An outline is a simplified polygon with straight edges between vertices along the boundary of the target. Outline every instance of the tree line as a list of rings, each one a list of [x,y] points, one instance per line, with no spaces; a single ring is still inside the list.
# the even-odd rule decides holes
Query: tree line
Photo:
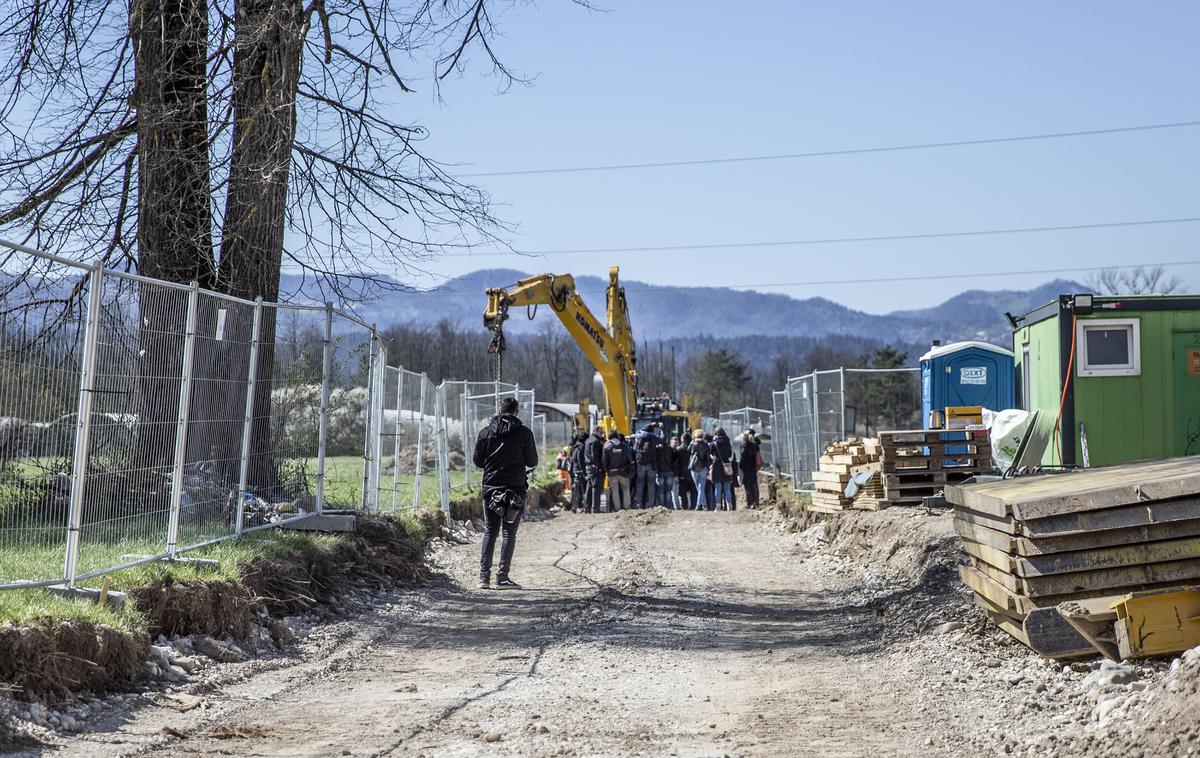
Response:
[[[892,368],[915,365],[915,346],[890,346],[868,338],[755,336],[731,338],[701,337],[644,341],[636,346],[640,389],[653,396],[665,391],[677,397],[690,393],[702,414],[716,416],[719,412],[747,406],[771,409],[773,391],[782,390],[790,377],[836,368]],[[406,322],[381,330],[390,364],[427,374],[435,384],[447,379],[493,379],[493,361],[486,348],[491,334],[481,329],[466,328],[446,319],[433,323]],[[547,320],[533,333],[508,334],[503,380],[534,389],[540,400],[571,403],[587,397],[596,402],[593,367],[559,324]],[[847,393],[860,399],[860,406],[878,408],[886,405],[885,398],[911,385],[911,381],[882,376],[871,380],[847,381]]]

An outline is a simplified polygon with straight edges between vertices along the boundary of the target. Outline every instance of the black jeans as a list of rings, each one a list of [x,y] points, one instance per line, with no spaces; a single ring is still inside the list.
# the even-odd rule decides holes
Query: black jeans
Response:
[[[516,535],[522,514],[513,522],[504,522],[503,516],[485,507],[484,510],[485,522],[480,569],[480,580],[489,580],[497,538],[503,533],[497,579],[501,580],[508,577],[515,548]]]
[[[588,483],[588,489],[584,506],[587,513],[601,513],[601,499],[604,487],[605,477],[605,473],[594,468],[589,470]]]
[[[681,508],[685,509],[694,510],[697,502],[697,495],[694,482],[689,471],[683,474],[678,476],[680,503]]]
[[[759,505],[759,494],[757,472],[753,473],[747,473],[743,474],[742,481],[745,493],[747,507],[751,507]]]

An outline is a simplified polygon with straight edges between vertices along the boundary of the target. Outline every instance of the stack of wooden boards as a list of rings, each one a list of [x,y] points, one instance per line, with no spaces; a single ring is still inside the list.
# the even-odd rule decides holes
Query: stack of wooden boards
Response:
[[[813,475],[815,491],[811,496],[810,510],[825,513],[833,513],[852,508],[877,510],[883,501],[883,494],[877,440],[851,438],[844,441],[834,443],[826,448],[819,460],[819,468]],[[863,471],[875,471],[876,475],[852,498],[845,496],[846,487],[852,475]]]
[[[1161,641],[1171,636],[1169,646],[1180,650],[1200,643],[1200,596],[1185,586],[1200,584],[1200,456],[1145,462],[947,487],[944,495],[955,507],[954,524],[971,563],[959,568],[963,581],[974,591],[976,601],[996,624],[1036,651],[1053,659],[1100,653],[1113,657],[1134,657],[1163,653]]]
[[[884,497],[888,505],[918,505],[927,497],[939,493],[949,484],[955,484],[977,475],[991,473],[992,467],[990,439],[986,430],[943,431],[939,430],[898,430],[878,432],[878,455],[883,476]]]
[[[992,470],[990,442],[986,430],[945,431],[941,430],[894,430],[880,432],[877,438],[853,438],[829,445],[819,460],[819,469],[812,474],[816,491],[812,497],[811,510],[830,513],[848,509],[878,510],[889,506],[922,504],[924,497],[939,493],[946,486]],[[868,471],[877,473],[851,498],[844,494],[852,475]]]

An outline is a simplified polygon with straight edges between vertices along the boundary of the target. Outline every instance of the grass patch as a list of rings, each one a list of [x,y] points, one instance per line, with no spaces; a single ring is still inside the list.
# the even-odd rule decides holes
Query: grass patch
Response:
[[[119,612],[85,599],[64,597],[51,594],[43,590],[30,589],[0,592],[0,620],[22,625],[43,621],[62,622],[69,620],[83,621],[110,627],[128,633],[146,632],[146,618],[134,608]]]

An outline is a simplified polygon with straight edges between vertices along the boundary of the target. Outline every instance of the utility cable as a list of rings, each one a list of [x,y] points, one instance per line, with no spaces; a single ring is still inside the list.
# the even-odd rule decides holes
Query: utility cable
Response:
[[[746,241],[598,248],[554,249],[530,251],[495,251],[444,253],[441,257],[474,257],[519,255],[527,257],[535,257],[557,255],[586,255],[643,252],[667,252],[740,248],[758,248],[915,240],[1036,233],[1191,223],[1200,222],[1200,216],[1174,218],[1010,228],[870,236],[815,238],[790,240]]]
[[[1200,126],[1200,120],[1058,132],[1002,137],[920,143],[820,151],[652,162],[549,168],[504,170],[455,174],[456,178],[476,178],[597,172],[681,167],[788,160],[947,148],[1037,141],[1193,127]]]

